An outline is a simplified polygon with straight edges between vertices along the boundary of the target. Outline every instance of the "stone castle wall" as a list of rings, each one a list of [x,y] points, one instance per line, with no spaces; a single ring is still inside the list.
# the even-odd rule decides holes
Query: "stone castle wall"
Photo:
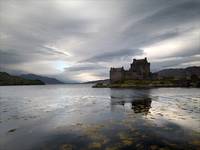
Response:
[[[121,68],[111,68],[110,73],[110,79],[112,83],[116,82],[120,82],[124,80],[124,71],[123,67]]]
[[[148,78],[150,75],[150,64],[147,60],[146,58],[144,59],[142,59],[138,60],[134,59],[132,64],[130,65],[130,69],[125,71],[123,67],[119,68],[111,68],[110,71],[110,79],[111,83],[120,82],[121,82],[125,80],[140,80]]]

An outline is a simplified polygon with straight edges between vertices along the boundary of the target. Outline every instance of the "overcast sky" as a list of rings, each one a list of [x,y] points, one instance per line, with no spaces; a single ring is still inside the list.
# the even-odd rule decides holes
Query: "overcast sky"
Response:
[[[184,67],[196,65],[200,66],[200,0],[98,0],[71,0],[66,1],[62,0],[14,0],[0,0],[0,57],[1,71],[7,71],[14,74],[29,73],[52,76],[64,81],[87,81],[108,78],[110,67],[121,67],[122,65],[128,68],[133,58],[140,58],[147,57],[151,64],[152,71],[156,71],[165,68]]]

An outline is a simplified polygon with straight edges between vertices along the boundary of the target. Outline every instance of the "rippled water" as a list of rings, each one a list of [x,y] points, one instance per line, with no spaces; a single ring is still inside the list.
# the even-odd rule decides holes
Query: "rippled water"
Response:
[[[69,150],[74,149],[104,149],[108,150],[127,149],[150,149],[154,150],[158,149],[162,150],[181,149],[200,149],[200,90],[193,88],[166,88],[144,89],[99,89],[91,88],[91,85],[75,85],[56,85],[34,86],[12,86],[0,87],[0,150],[36,150],[40,149],[44,150],[49,149]]]

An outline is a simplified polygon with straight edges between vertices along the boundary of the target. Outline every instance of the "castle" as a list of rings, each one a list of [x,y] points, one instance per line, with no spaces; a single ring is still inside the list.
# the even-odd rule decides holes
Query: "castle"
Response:
[[[149,78],[151,73],[150,72],[150,63],[148,62],[146,57],[143,59],[133,59],[133,63],[130,65],[130,69],[128,70],[124,70],[124,67],[118,68],[111,68],[110,71],[110,81],[111,83],[122,82],[125,80],[138,80],[147,79]]]

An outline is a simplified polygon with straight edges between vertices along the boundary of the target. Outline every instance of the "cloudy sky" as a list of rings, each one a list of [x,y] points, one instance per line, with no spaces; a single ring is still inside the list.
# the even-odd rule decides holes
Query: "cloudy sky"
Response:
[[[147,57],[151,63],[151,69],[155,71],[166,68],[185,67],[195,65],[200,65],[200,0],[100,0],[65,0],[25,0],[0,0],[0,57],[1,71],[6,71],[13,74],[30,73],[52,76],[64,81],[87,81],[108,78],[109,68],[124,66],[128,68],[128,64],[131,63],[133,58],[140,58]]]

